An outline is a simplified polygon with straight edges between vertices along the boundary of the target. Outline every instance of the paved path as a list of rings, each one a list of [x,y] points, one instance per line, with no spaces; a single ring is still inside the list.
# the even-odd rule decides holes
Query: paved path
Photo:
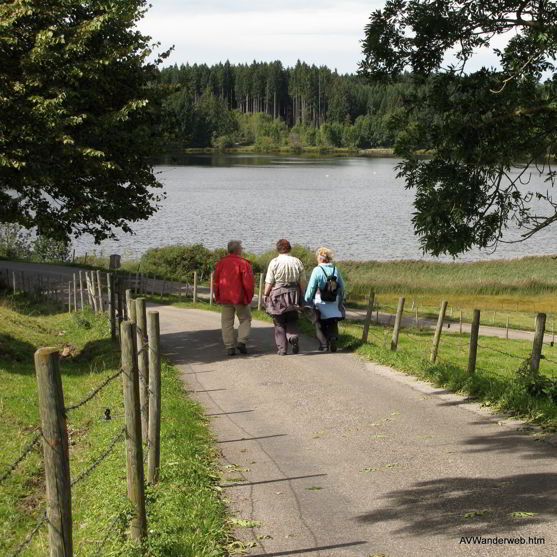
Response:
[[[163,352],[180,367],[188,391],[205,406],[222,457],[224,494],[239,519],[260,521],[260,527],[237,529],[238,538],[256,543],[250,555],[312,555],[325,557],[374,556],[400,557],[469,555],[478,556],[552,556],[557,554],[557,450],[552,439],[543,439],[454,395],[374,363],[365,363],[352,354],[317,353],[315,339],[302,338],[300,355],[275,356],[270,324],[254,321],[249,356],[226,357],[221,343],[219,314],[160,305]],[[475,545],[462,542],[464,536],[544,538],[545,544],[503,545]],[[510,513],[535,513],[521,518]]]

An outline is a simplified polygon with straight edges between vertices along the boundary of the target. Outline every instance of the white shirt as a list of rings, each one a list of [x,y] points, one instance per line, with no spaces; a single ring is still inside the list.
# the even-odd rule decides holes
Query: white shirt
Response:
[[[272,259],[268,267],[265,282],[270,284],[283,283],[296,283],[302,281],[306,281],[305,271],[302,263],[299,259],[288,254],[279,254],[276,258]]]

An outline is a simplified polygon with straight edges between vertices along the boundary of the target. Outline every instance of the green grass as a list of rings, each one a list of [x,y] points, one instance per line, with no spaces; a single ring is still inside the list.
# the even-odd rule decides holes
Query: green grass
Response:
[[[553,429],[557,427],[557,405],[548,397],[530,395],[518,379],[517,370],[531,354],[532,344],[528,341],[499,339],[501,338],[480,336],[475,375],[469,377],[467,370],[469,334],[443,332],[436,364],[429,362],[433,336],[433,330],[402,329],[396,353],[390,350],[392,328],[372,325],[367,344],[361,344],[363,324],[347,321],[340,325],[341,341],[339,346],[350,349],[365,358],[425,379],[454,391],[471,395],[479,400],[507,412]],[[544,345],[539,375],[557,381],[557,346]]]
[[[147,507],[149,536],[145,554],[152,556],[225,556],[230,542],[230,526],[224,504],[219,496],[215,449],[201,407],[186,397],[177,370],[165,362],[162,369],[161,479],[158,485],[147,489]],[[30,303],[24,298],[15,298],[0,305],[0,434],[3,440],[0,473],[20,455],[22,449],[38,429],[36,381],[32,360],[35,349],[40,346],[70,346],[71,357],[60,362],[66,406],[81,399],[119,367],[117,350],[108,337],[109,331],[105,316],[88,312],[70,315],[59,311],[55,305]],[[130,514],[126,493],[126,468],[124,442],[119,441],[110,455],[85,479],[72,489],[74,555],[97,555],[101,542],[105,541],[100,554],[115,556],[139,556],[141,551],[127,540],[126,530]],[[119,377],[82,408],[69,412],[70,458],[72,477],[78,477],[107,447],[123,428],[123,403],[121,382]],[[0,487],[0,554],[9,555],[41,516],[45,502],[42,451],[39,446]],[[22,554],[28,556],[48,555],[47,531],[44,526]],[[110,408],[113,419],[109,421],[103,419],[105,408]]]
[[[395,293],[408,296],[422,294],[497,295],[537,295],[557,292],[557,263],[552,256],[534,256],[515,259],[496,259],[489,261],[462,263],[453,262],[449,263],[415,260],[383,261],[346,261],[339,263],[354,292],[357,284],[373,285],[376,292]]]

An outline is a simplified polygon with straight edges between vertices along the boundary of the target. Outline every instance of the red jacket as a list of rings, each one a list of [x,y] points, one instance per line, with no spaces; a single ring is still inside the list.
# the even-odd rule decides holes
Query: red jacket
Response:
[[[222,304],[239,304],[246,305],[250,304],[254,294],[254,287],[252,267],[251,263],[247,260],[235,254],[230,254],[220,259],[217,264],[213,279],[214,292],[217,303]]]

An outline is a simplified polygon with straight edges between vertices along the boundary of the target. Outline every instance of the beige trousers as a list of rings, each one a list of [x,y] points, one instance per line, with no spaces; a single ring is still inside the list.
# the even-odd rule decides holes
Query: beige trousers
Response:
[[[226,349],[233,348],[237,345],[235,337],[234,324],[235,315],[237,315],[240,324],[238,329],[237,342],[247,344],[251,328],[251,310],[249,305],[235,304],[223,304],[221,310],[221,322],[223,342]]]

